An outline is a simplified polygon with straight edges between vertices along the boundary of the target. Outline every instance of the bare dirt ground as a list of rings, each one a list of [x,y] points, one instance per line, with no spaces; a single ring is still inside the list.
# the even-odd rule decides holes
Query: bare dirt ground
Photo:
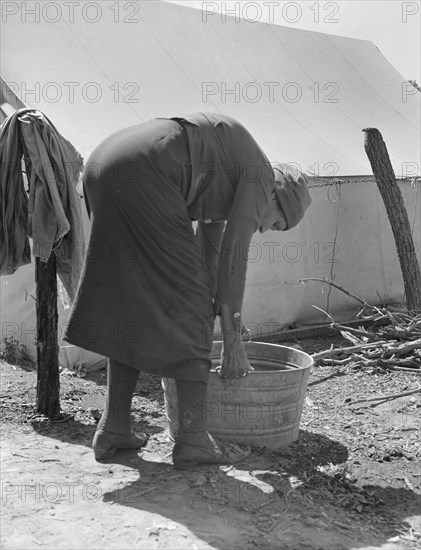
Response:
[[[315,368],[311,375],[298,441],[278,453],[255,449],[250,458],[234,467],[202,467],[186,473],[173,469],[171,455],[172,443],[168,436],[160,379],[142,374],[133,402],[134,428],[152,434],[147,447],[138,452],[120,452],[106,463],[96,463],[90,447],[98,415],[102,409],[106,380],[104,370],[81,378],[68,371],[61,374],[61,398],[63,418],[55,422],[37,414],[35,408],[36,371],[33,366],[3,363],[1,388],[2,414],[1,482],[2,506],[1,549],[101,549],[142,548],[153,549],[264,549],[414,549],[420,546],[420,393],[381,403],[370,401],[353,405],[353,401],[418,388],[418,374],[355,369],[350,366]],[[299,341],[303,349],[311,353],[329,348],[334,336]]]

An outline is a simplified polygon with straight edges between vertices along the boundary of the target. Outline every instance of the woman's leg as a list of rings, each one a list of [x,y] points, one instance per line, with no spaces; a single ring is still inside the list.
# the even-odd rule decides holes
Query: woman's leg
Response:
[[[113,359],[109,359],[108,363],[107,388],[105,407],[103,414],[97,428],[93,443],[94,450],[96,459],[100,459],[107,458],[113,455],[116,450],[121,449],[134,449],[139,448],[145,444],[148,437],[144,434],[137,435],[132,432],[131,425],[131,404],[133,395],[139,376],[139,371],[131,367]]]
[[[181,444],[206,446],[209,442],[209,435],[206,428],[206,424],[204,414],[204,407],[207,391],[207,385],[205,382],[193,381],[189,381],[177,379],[176,384],[179,415],[178,431],[176,441]]]
[[[205,408],[208,383],[176,379],[177,394],[179,415],[179,426],[173,453],[173,461],[176,468],[182,470],[192,468],[202,464],[230,464],[238,462],[250,455],[250,448],[228,443],[217,442],[207,431],[205,413]]]
[[[102,429],[106,431],[127,435],[131,433],[131,422],[130,418],[132,397],[140,374],[139,370],[133,368],[113,359],[109,359],[107,373],[107,390],[105,408],[101,419],[98,425],[98,429]]]

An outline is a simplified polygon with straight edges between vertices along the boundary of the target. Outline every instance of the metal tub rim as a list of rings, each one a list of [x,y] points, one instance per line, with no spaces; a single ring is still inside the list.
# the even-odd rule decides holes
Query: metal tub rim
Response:
[[[309,354],[302,350],[282,345],[262,342],[254,342],[243,342],[249,362],[266,360],[284,367],[279,369],[273,368],[265,370],[261,369],[249,372],[247,376],[255,376],[261,374],[273,374],[274,372],[303,371],[310,369],[314,364],[314,360]],[[212,365],[220,359],[221,352],[223,341],[214,341],[210,357],[212,363],[211,374],[217,374],[216,368]],[[279,356],[279,352],[284,352],[288,359],[276,358],[274,356]],[[262,351],[268,351],[268,357],[262,355]],[[273,357],[270,352],[275,352]],[[294,359],[297,363],[293,363]]]

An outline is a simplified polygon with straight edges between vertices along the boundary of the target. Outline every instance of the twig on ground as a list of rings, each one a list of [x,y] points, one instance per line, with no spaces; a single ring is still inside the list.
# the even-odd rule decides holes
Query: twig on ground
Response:
[[[330,375],[314,381],[308,383],[308,386],[311,386],[319,384],[338,376],[344,376],[346,373],[338,370],[338,371]]]
[[[421,393],[421,388],[420,388],[413,390],[396,394],[385,395],[372,398],[356,400],[357,401],[352,401],[347,404],[351,405],[361,403],[376,401],[380,401],[384,400],[384,401],[418,393]]]
[[[341,348],[335,348],[313,354],[312,356],[314,360],[317,360],[334,355],[349,354],[353,353],[357,351],[370,349],[375,348],[387,344],[387,341],[376,341],[378,342],[367,343],[349,347]]]
[[[318,310],[331,319],[333,325],[334,321],[334,320],[332,316],[327,312],[321,308],[317,306],[313,305],[312,306],[312,307]]]
[[[396,371],[402,371],[407,373],[414,374],[420,376],[421,376],[421,370],[413,368],[409,368],[405,367],[395,366],[396,367],[391,367],[391,370]]]
[[[375,340],[380,340],[381,338],[379,337],[374,333],[367,331],[344,326],[337,323],[332,323],[331,327],[341,331],[348,332],[357,336],[360,336],[364,338],[368,338],[368,339],[372,338]]]

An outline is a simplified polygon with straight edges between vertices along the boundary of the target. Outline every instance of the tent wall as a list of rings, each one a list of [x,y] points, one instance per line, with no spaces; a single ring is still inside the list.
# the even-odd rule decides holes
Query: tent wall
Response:
[[[420,172],[420,94],[411,88],[371,42],[265,24],[214,16],[204,17],[200,10],[163,2],[139,2],[139,12],[130,17],[124,10],[116,17],[116,1],[89,4],[99,6],[101,16],[93,23],[93,12],[82,14],[82,3],[76,3],[73,21],[65,8],[54,22],[41,11],[46,3],[38,2],[41,17],[23,16],[24,3],[16,3],[17,12],[3,20],[1,46],[5,54],[1,74],[10,86],[9,95],[17,94],[25,103],[44,112],[85,157],[103,139],[115,130],[156,117],[198,111],[220,111],[235,117],[247,126],[273,162],[297,163],[301,169],[316,176],[311,191],[313,203],[303,224],[289,232],[255,235],[250,250],[244,316],[254,335],[268,334],[295,323],[305,324],[324,320],[313,304],[331,313],[339,321],[353,317],[359,306],[341,293],[318,283],[299,284],[302,277],[328,277],[370,302],[401,303],[403,296],[403,284],[391,229],[375,182],[363,180],[372,172],[363,147],[363,127],[376,127],[382,132],[397,176],[410,177],[400,184],[411,222],[418,255],[420,248],[420,180],[410,180]],[[13,333],[31,348],[34,326],[34,277],[32,264],[0,280],[2,324],[0,340]],[[349,179],[349,183],[323,186],[318,177]],[[79,350],[67,349],[66,359],[77,361]],[[65,323],[67,312],[60,310],[60,327]]]

